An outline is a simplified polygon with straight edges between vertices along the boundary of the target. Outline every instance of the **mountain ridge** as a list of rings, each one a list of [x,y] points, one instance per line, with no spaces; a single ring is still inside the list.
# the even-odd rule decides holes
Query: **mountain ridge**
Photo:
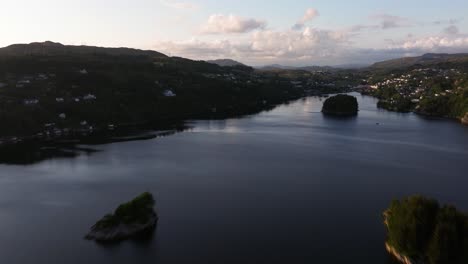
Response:
[[[236,61],[232,59],[218,59],[214,60],[207,60],[206,62],[213,64],[215,64],[219,66],[226,67],[230,67],[241,66],[248,67],[248,66],[240,62]]]
[[[442,53],[427,53],[420,56],[410,57],[406,57],[388,60],[377,62],[371,65],[369,68],[374,69],[386,69],[405,68],[417,65],[432,65],[442,63],[461,63],[468,62],[468,53],[458,53],[454,54]]]
[[[147,56],[155,58],[163,58],[167,57],[165,54],[151,50],[143,50],[123,47],[115,48],[92,46],[88,46],[82,45],[78,46],[72,45],[66,45],[56,42],[47,41],[43,42],[34,42],[26,44],[14,44],[1,48],[0,49],[0,55],[7,56],[28,56],[32,55],[49,56],[74,55],[82,54],[87,55],[96,55],[129,56]]]

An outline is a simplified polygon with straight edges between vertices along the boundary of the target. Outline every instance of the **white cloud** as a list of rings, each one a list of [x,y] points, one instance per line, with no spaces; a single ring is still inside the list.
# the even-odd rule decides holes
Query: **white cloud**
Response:
[[[425,52],[452,52],[450,53],[468,51],[468,37],[464,36],[457,36],[453,37],[449,36],[432,36],[406,41],[402,43],[397,43],[390,46],[386,49],[399,49],[416,51]]]
[[[156,49],[165,53],[193,59],[207,59],[230,58],[238,60],[251,65],[263,65],[276,63],[294,65],[317,65],[362,64],[407,56],[417,56],[426,53],[455,53],[468,52],[468,35],[461,33],[454,20],[447,20],[445,29],[437,34],[420,38],[406,32],[400,38],[393,36],[381,35],[381,39],[372,44],[375,48],[362,48],[362,34],[373,36],[383,30],[400,27],[405,27],[421,25],[406,18],[385,14],[373,16],[374,22],[368,24],[358,25],[338,30],[329,30],[304,25],[318,16],[318,12],[311,9],[299,20],[298,25],[292,29],[280,30],[265,29],[267,23],[254,19],[246,19],[232,15],[212,15],[201,31],[206,34],[222,34],[252,32],[245,35],[224,35],[224,39],[215,39],[210,36],[201,36],[185,41],[172,41],[160,42],[155,45]],[[439,22],[441,26],[445,22]]]
[[[459,53],[468,52],[468,36],[460,35],[450,35],[432,36],[421,38],[410,38],[404,37],[402,41],[388,40],[386,48],[357,48],[350,39],[351,35],[344,31],[337,31],[323,30],[310,27],[306,27],[301,31],[292,30],[280,31],[269,30],[253,32],[247,40],[237,42],[230,40],[201,41],[197,39],[181,42],[161,42],[156,45],[156,49],[166,53],[193,59],[203,59],[232,58],[251,65],[263,65],[277,63],[291,65],[334,65],[351,63],[356,64],[363,64],[390,59],[408,56],[417,56],[427,53]]]
[[[233,15],[229,15],[215,14],[216,15],[211,15],[205,25],[202,26],[201,33],[204,34],[221,34],[240,33],[244,33],[252,31],[256,29],[262,29],[266,27],[266,22],[259,20],[251,18],[244,18],[237,16]]]
[[[266,30],[253,32],[247,40],[248,41],[235,42],[228,40],[202,41],[198,39],[192,39],[188,41],[178,42],[161,42],[156,44],[155,48],[163,52],[194,59],[202,59],[231,58],[240,60],[255,64],[264,64],[276,62],[288,63],[301,62],[316,61],[316,63],[322,63],[339,54],[343,47],[349,44],[346,34],[341,32],[316,29],[307,26],[304,30],[300,31],[289,30],[285,31],[280,31]]]
[[[293,27],[293,29],[298,30],[299,30],[303,29],[306,23],[311,21],[320,15],[318,11],[317,10],[313,8],[308,8],[310,9],[307,9],[305,14],[304,15]]]
[[[197,9],[198,7],[198,6],[192,3],[188,2],[182,2],[175,0],[160,0],[161,3],[166,6],[177,9]]]

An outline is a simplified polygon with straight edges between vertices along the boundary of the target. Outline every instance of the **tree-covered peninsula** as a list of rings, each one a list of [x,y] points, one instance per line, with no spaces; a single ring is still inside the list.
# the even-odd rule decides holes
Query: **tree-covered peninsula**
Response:
[[[275,73],[263,72],[247,66],[239,65],[224,67],[202,61],[197,61],[176,57],[170,57],[157,52],[122,48],[118,49],[83,46],[69,46],[51,42],[8,46],[0,50],[0,144],[23,138],[49,139],[69,135],[88,133],[99,130],[116,129],[127,126],[145,124],[152,125],[170,122],[174,123],[189,119],[213,119],[231,117],[255,113],[303,96],[305,88],[296,86],[290,80]]]
[[[390,208],[385,211],[384,216],[384,221],[388,231],[388,235],[386,243],[387,250],[399,260],[403,263],[408,264],[414,263],[435,264],[457,264],[468,263],[468,216],[452,206],[445,205],[441,207],[437,201],[420,196],[414,196],[401,200],[396,200],[392,202]]]
[[[325,101],[322,110],[324,114],[340,116],[352,116],[357,115],[358,111],[358,103],[356,97],[348,95],[344,95],[340,94],[329,98]]]

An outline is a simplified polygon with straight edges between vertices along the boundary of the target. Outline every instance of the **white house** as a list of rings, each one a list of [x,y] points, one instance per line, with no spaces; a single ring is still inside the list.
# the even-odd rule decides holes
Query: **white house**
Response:
[[[164,96],[169,97],[174,97],[177,95],[171,90],[165,90],[163,93]]]
[[[66,119],[66,114],[65,113],[61,113],[60,115],[59,113],[59,118],[64,119]]]
[[[49,77],[45,74],[38,74],[36,79],[39,80],[47,80],[48,78]]]
[[[83,98],[83,100],[96,100],[97,97],[96,96],[92,94],[87,94],[89,95],[85,95]]]
[[[21,84],[30,84],[31,83],[30,80],[26,79],[21,79],[23,80],[20,80],[16,83]]]
[[[82,74],[84,75],[88,74],[88,71],[86,69],[83,69],[79,71],[81,75]]]
[[[64,98],[56,98],[56,102],[61,103],[65,102],[64,101]]]
[[[39,100],[37,99],[26,99],[25,101],[24,99],[24,104],[27,105],[35,105],[39,103]]]

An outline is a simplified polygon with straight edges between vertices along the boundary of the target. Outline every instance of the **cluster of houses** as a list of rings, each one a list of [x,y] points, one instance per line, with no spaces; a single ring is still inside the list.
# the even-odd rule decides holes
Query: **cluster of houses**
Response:
[[[87,95],[76,97],[74,97],[70,100],[73,102],[78,103],[82,101],[92,101],[97,100],[97,99],[96,95],[92,94],[85,94]],[[23,100],[23,104],[28,105],[35,105],[39,104],[40,100],[36,98],[29,98],[31,99],[27,99]],[[65,103],[65,98],[61,97],[58,97],[54,100],[58,103]]]
[[[10,80],[14,83],[14,87],[19,88],[24,88],[31,84],[32,84],[33,81],[45,81],[51,79],[49,78],[54,78],[57,76],[56,75],[52,73],[48,74],[43,73],[39,73],[35,75],[26,75],[17,80]],[[6,82],[5,85],[6,87]]]
[[[78,127],[72,128],[61,128],[55,123],[48,123],[44,124],[44,129],[40,132],[34,135],[34,137],[39,138],[47,138],[60,137],[78,133],[82,135],[86,135],[95,131],[96,129],[95,127],[89,124],[87,120],[81,120]],[[117,127],[113,124],[108,124],[107,129],[112,131]],[[67,116],[63,113],[59,115],[64,118]]]
[[[208,73],[203,75],[205,76],[205,77],[213,79],[223,79],[223,80],[236,82],[238,79],[238,78],[235,74],[231,73],[217,74]]]
[[[445,80],[452,83],[461,78],[467,77],[457,69],[451,69],[421,68],[420,69],[416,69],[409,73],[399,76],[391,75],[391,77],[379,82],[367,86],[367,89],[371,90],[375,90],[387,88],[394,88],[402,98],[410,99],[414,103],[418,103],[426,97],[434,97],[447,96],[457,91],[456,90],[446,89],[437,93],[431,93],[431,84],[433,84],[435,80]],[[372,84],[372,76],[368,81]]]

